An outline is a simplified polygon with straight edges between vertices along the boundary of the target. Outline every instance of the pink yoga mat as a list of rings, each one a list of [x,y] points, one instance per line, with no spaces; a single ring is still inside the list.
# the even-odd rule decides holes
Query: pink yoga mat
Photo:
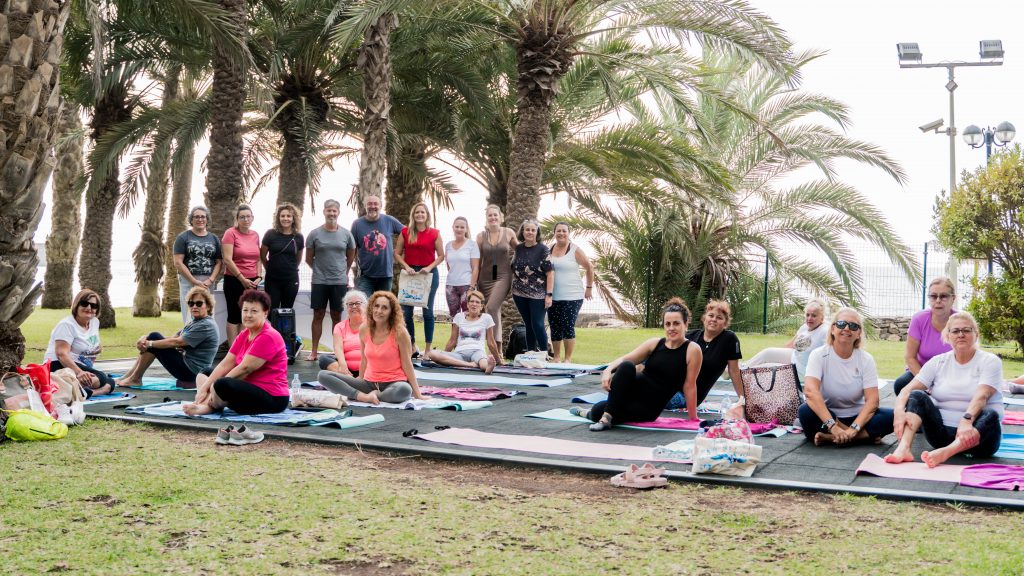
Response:
[[[427,386],[420,386],[421,392],[428,395],[434,395],[463,400],[479,401],[509,398],[514,395],[522,394],[522,392],[516,391],[505,391],[498,388],[475,388],[471,387],[463,388],[446,388]]]
[[[662,429],[692,431],[698,431],[701,420],[692,420],[679,418],[659,417],[655,421],[638,423],[634,422],[625,423],[625,425],[643,428]],[[774,424],[752,423],[748,423],[752,434],[759,434],[773,430],[777,426]]]
[[[922,462],[906,462],[899,464],[890,464],[885,462],[883,458],[875,454],[868,454],[856,470],[856,474],[868,474],[881,477],[916,480],[938,481],[960,483],[961,473],[965,466],[944,464],[930,469]]]
[[[1003,424],[1010,425],[1024,425],[1024,412],[1006,411],[1004,414]]]
[[[570,456],[607,459],[626,460],[638,462],[649,461],[660,461],[682,463],[689,463],[689,461],[653,458],[653,448],[618,444],[604,444],[557,439],[548,437],[491,433],[465,428],[451,428],[444,430],[414,436],[427,441],[474,447],[520,451],[562,456]]]

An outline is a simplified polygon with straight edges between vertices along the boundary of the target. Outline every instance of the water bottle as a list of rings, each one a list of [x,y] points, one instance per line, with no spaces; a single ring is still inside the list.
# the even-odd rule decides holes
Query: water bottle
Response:
[[[732,395],[727,395],[722,397],[720,404],[720,408],[719,413],[723,418],[733,405],[732,399]]]
[[[301,381],[299,376],[296,372],[293,376],[290,387],[290,393],[293,397],[301,388]]]

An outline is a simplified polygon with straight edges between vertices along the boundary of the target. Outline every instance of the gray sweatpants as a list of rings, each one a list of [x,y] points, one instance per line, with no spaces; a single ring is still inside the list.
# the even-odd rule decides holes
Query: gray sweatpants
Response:
[[[375,390],[379,390],[378,398],[383,402],[400,403],[409,400],[412,396],[412,387],[407,381],[383,382],[369,382],[361,378],[351,377],[322,369],[318,375],[318,383],[334,393],[343,395],[354,401],[358,392],[369,393]]]

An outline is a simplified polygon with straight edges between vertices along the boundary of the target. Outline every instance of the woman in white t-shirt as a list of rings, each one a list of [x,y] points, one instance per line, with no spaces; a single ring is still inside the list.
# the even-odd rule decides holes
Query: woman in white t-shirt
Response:
[[[812,351],[809,355],[804,382],[806,401],[799,409],[799,418],[806,437],[817,445],[828,444],[847,445],[860,442],[878,442],[893,430],[893,410],[879,408],[878,378],[876,364],[872,356],[861,348],[863,340],[863,320],[858,312],[848,307],[837,312],[828,330],[828,344]]]
[[[452,332],[444,350],[433,350],[428,354],[428,358],[439,364],[460,367],[480,368],[489,375],[493,370],[500,355],[494,335],[494,322],[491,316],[483,311],[486,299],[482,293],[472,289],[467,295],[468,312],[458,312],[452,320]],[[486,354],[488,347],[493,355]]]
[[[470,235],[468,223],[466,217],[458,216],[453,223],[454,240],[447,243],[445,247],[446,260],[448,267],[448,274],[446,279],[445,294],[450,316],[454,318],[458,312],[464,312],[468,310],[466,297],[469,292],[476,289],[479,273],[480,253],[479,246]]]
[[[99,295],[91,289],[83,289],[73,298],[70,315],[63,319],[53,328],[43,362],[48,364],[51,373],[66,367],[73,371],[87,396],[108,394],[114,391],[115,383],[109,375],[94,368],[93,363],[102,349],[100,341],[98,315],[101,303]]]
[[[812,300],[804,307],[805,323],[800,326],[795,336],[783,348],[767,348],[762,350],[750,359],[746,366],[753,366],[777,363],[781,364],[790,363],[794,364],[802,381],[805,376],[808,362],[811,352],[824,344],[829,332],[829,326],[824,323],[825,314],[824,305],[820,300]]]
[[[968,312],[957,312],[950,316],[942,332],[942,340],[951,345],[953,350],[930,358],[897,398],[894,424],[899,443],[895,451],[885,458],[886,462],[897,463],[913,461],[912,445],[917,429],[923,429],[927,441],[935,449],[922,452],[921,458],[930,467],[935,467],[961,451],[976,457],[990,457],[997,451],[1001,442],[1003,410],[1001,361],[998,356],[978,349],[978,324]]]

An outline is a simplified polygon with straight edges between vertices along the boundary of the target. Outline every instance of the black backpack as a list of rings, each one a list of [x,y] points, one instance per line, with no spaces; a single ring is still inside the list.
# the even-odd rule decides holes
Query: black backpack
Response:
[[[301,340],[298,339],[295,327],[295,313],[293,309],[283,308],[271,310],[270,317],[271,326],[281,334],[286,346],[288,361],[289,365],[293,364],[301,346]]]
[[[504,354],[506,359],[513,360],[517,355],[527,351],[526,326],[520,323],[512,326]]]

